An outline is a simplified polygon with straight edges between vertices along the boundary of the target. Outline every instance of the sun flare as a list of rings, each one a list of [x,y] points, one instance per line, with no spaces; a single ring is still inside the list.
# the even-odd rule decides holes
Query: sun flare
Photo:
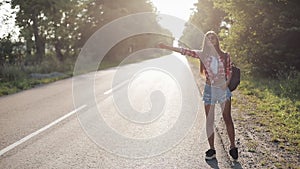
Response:
[[[163,13],[161,14],[166,14],[178,17],[181,19],[188,20],[191,14],[194,7],[193,4],[197,2],[197,0],[176,0],[178,1],[170,0],[151,0],[156,8],[157,8],[158,12]]]

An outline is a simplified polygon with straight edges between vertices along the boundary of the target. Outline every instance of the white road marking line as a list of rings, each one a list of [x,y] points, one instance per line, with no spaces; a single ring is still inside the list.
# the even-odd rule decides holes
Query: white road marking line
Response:
[[[8,146],[0,151],[0,156],[1,156],[7,152],[20,145],[33,137],[34,137],[39,134],[55,125],[67,118],[74,114],[78,111],[79,111],[87,106],[88,105],[82,105],[82,106],[65,115],[49,124],[38,130],[30,134],[18,141]]]
[[[125,81],[116,86],[105,92],[104,91],[104,95],[110,94],[111,93],[115,90],[119,89],[120,88],[130,81],[131,80],[125,80]]]

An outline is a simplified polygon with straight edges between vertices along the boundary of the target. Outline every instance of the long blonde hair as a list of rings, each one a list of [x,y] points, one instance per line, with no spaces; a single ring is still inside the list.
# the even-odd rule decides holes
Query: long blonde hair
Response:
[[[202,52],[205,56],[209,56],[208,55],[213,52],[215,53],[216,51],[219,56],[223,56],[225,53],[222,49],[221,51],[219,39],[217,34],[213,31],[209,31],[207,32],[206,32],[203,39],[202,48]],[[212,49],[209,45],[209,43],[211,43],[209,39],[207,37],[210,35],[215,37],[217,41],[216,45],[214,45],[214,49]],[[201,61],[200,59],[200,74],[203,75],[204,75],[205,66],[204,65]],[[213,50],[215,51],[212,51]]]

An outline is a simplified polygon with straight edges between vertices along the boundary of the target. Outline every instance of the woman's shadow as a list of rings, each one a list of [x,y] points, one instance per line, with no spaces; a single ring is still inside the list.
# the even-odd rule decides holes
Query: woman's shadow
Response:
[[[211,168],[216,169],[220,169],[218,165],[218,161],[215,157],[215,159],[209,160],[205,160],[206,162]],[[234,169],[243,169],[243,168],[239,162],[237,161],[233,161],[231,165],[231,168]]]
[[[206,160],[205,160],[208,165],[212,168],[215,169],[219,169],[218,162],[219,161],[215,158],[216,159]]]

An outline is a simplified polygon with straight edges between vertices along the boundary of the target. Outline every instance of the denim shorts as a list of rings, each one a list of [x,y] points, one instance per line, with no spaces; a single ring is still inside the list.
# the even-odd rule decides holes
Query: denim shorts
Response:
[[[203,100],[205,105],[213,105],[218,103],[222,103],[230,99],[232,95],[230,90],[227,87],[226,91],[219,87],[209,86],[211,85],[206,84],[204,90],[203,96]]]

